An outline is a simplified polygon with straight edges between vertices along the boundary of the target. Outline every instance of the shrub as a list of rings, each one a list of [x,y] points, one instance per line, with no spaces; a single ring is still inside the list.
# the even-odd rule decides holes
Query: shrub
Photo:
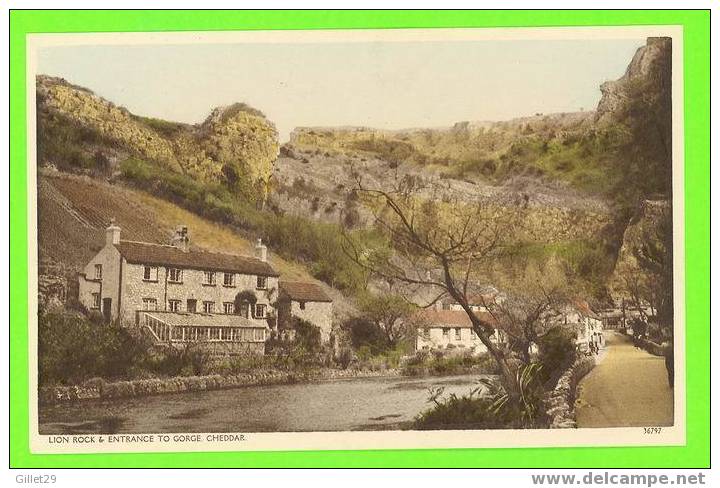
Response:
[[[40,384],[74,384],[91,377],[118,378],[131,376],[134,370],[142,368],[148,358],[149,344],[145,338],[115,323],[105,323],[101,320],[92,321],[78,314],[63,312],[40,313],[38,324],[38,363]]]
[[[542,376],[544,381],[553,385],[566,369],[574,362],[576,355],[574,336],[572,333],[560,327],[554,327],[547,332],[538,340],[539,356],[539,361],[542,365]]]
[[[429,401],[434,403],[434,407],[418,416],[415,421],[415,427],[422,430],[441,429],[487,429],[510,428],[534,428],[545,427],[547,422],[545,417],[543,399],[544,391],[540,377],[541,366],[536,363],[523,367],[518,372],[518,383],[521,389],[520,400],[516,402],[511,400],[504,387],[498,380],[486,378],[479,380],[484,388],[478,388],[466,396],[451,395],[446,399],[440,399],[443,389],[431,390]]]

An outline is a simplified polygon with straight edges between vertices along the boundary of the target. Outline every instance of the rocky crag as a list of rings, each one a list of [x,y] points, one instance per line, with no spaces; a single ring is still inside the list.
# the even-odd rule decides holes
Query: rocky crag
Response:
[[[278,153],[277,132],[274,125],[259,111],[240,103],[214,109],[203,123],[195,125],[170,122],[138,116],[98,96],[86,88],[75,86],[60,78],[41,75],[36,79],[39,146],[39,165],[52,165],[62,168],[111,171],[128,158],[137,158],[157,164],[167,169],[209,182],[225,182],[233,186],[241,180],[250,187],[266,186]]]

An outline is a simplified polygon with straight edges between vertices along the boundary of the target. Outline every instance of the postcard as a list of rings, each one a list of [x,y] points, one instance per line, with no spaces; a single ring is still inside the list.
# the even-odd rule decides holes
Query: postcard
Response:
[[[62,453],[682,445],[685,441],[684,229],[682,27],[673,26],[588,28],[396,29],[78,34],[31,34],[27,36],[28,186],[30,217],[29,242],[31,450],[35,453]]]

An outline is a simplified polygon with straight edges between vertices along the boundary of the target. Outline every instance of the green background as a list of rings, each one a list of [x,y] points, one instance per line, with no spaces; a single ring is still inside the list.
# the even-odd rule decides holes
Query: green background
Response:
[[[710,206],[710,11],[263,11],[26,11],[10,12],[10,264],[10,443],[10,466],[19,467],[423,467],[710,467],[710,339],[709,334],[710,314],[709,218]],[[26,37],[27,33],[293,29],[487,27],[625,25],[654,25],[683,25],[684,35],[686,285],[687,446],[673,447],[550,448],[261,452],[218,452],[180,453],[36,455],[29,452],[29,421],[27,251],[27,164],[26,141]]]

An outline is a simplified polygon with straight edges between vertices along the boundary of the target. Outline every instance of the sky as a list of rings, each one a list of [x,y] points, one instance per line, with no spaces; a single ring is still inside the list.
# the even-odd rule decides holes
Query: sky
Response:
[[[520,40],[431,42],[281,43],[256,43],[173,45],[111,45],[43,47],[38,54],[38,72],[61,77],[86,88],[136,114],[188,123],[201,123],[214,107],[242,101],[262,111],[276,124],[283,142],[296,126],[364,126],[388,129],[449,126],[459,121],[502,120],[539,113],[593,110],[600,98],[599,84],[622,76],[634,53],[646,39],[624,40]]]

